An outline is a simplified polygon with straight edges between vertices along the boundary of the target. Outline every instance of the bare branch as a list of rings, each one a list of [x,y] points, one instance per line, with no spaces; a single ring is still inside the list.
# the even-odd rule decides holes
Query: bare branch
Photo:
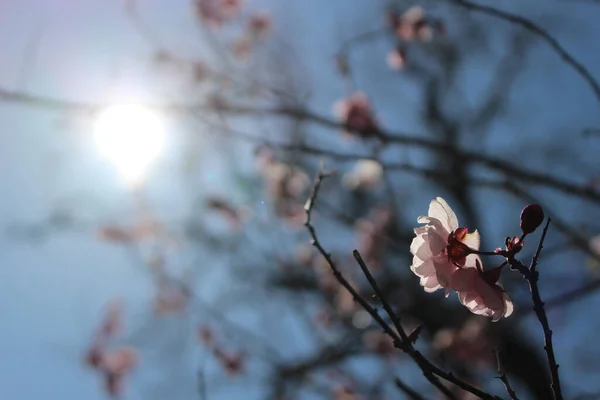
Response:
[[[501,172],[506,175],[527,183],[551,187],[572,196],[576,196],[600,203],[600,193],[588,187],[539,172],[533,172],[500,159],[474,151],[465,150],[416,135],[389,132],[381,130],[377,133],[385,142],[401,145],[409,145],[435,151],[450,153],[470,164],[478,164]],[[283,106],[262,108],[250,106],[224,104],[219,107],[219,112],[234,115],[276,115],[289,117],[298,120],[306,120],[329,128],[339,130],[348,128],[339,122],[315,113],[302,107],[293,107]],[[9,101],[26,105],[63,111],[75,111],[87,113],[96,112],[107,106],[103,104],[82,102],[35,95],[30,93],[7,90],[0,88],[0,100]],[[202,104],[148,103],[143,105],[149,108],[162,110],[167,112],[188,114],[203,111],[214,111],[214,107]]]
[[[497,363],[497,370],[500,375],[498,378],[502,381],[504,385],[508,395],[511,400],[518,400],[518,398],[516,394],[512,388],[502,365],[500,357],[500,351],[494,349],[494,353],[496,357]]]
[[[479,12],[496,17],[520,26],[532,33],[542,38],[562,59],[565,63],[571,67],[583,78],[593,91],[598,101],[600,102],[600,85],[587,68],[582,63],[577,60],[552,36],[545,30],[529,19],[512,13],[494,8],[486,5],[482,5],[466,0],[452,0],[453,3],[461,6],[473,11]]]
[[[515,259],[514,255],[508,258],[512,270],[518,270],[529,283],[535,313],[543,329],[545,342],[544,349],[547,355],[548,363],[550,368],[552,380],[551,386],[553,393],[554,400],[563,400],[558,371],[559,366],[556,361],[552,340],[552,336],[553,332],[550,328],[547,316],[544,309],[544,304],[540,296],[538,284],[539,274],[536,269],[537,264],[551,219],[548,218],[535,254],[529,267],[527,267],[521,262]]]

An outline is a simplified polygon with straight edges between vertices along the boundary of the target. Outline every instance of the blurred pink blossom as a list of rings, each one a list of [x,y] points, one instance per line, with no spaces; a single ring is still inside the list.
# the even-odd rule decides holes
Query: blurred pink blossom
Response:
[[[260,11],[253,14],[250,18],[248,24],[248,28],[251,34],[256,37],[262,37],[268,33],[272,28],[273,22],[271,17],[269,13],[265,11]]]
[[[356,131],[363,136],[369,136],[373,132],[378,131],[378,125],[374,117],[370,102],[365,94],[361,92],[355,92],[348,97],[339,101],[334,104],[334,110],[335,114],[344,124],[350,131]]]
[[[246,35],[242,35],[235,40],[232,45],[232,50],[235,57],[241,60],[245,60],[249,58],[252,51],[254,47],[254,42],[252,38]]]
[[[224,23],[236,17],[239,13],[243,4],[242,0],[196,0],[194,4],[197,17],[210,28],[219,28]]]
[[[405,66],[406,62],[406,56],[405,51],[399,48],[396,48],[389,52],[386,60],[389,67],[394,70],[400,70]]]
[[[351,189],[372,189],[380,182],[383,176],[383,167],[378,161],[371,159],[359,159],[356,163],[353,169],[343,176],[343,182],[345,186]]]
[[[110,373],[120,375],[126,374],[128,372],[136,365],[138,360],[137,353],[133,348],[127,347],[122,347],[115,350],[108,351],[104,353],[100,366],[106,373]]]

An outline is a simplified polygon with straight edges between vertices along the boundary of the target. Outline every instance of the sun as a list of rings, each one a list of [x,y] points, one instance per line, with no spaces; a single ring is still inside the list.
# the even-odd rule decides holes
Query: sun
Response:
[[[132,104],[121,104],[111,106],[100,112],[95,123],[94,137],[96,145],[100,153],[115,166],[127,183],[134,186],[139,184],[143,181],[149,166],[162,152],[164,145],[164,128],[162,119],[153,111],[140,105]]]

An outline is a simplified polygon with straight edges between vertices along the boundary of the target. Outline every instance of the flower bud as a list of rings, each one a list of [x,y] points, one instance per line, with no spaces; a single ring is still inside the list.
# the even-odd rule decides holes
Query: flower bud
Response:
[[[531,204],[526,206],[525,206],[521,213],[520,218],[520,225],[521,229],[524,234],[529,234],[533,232],[540,226],[544,219],[544,214],[543,210],[541,206],[537,204]]]

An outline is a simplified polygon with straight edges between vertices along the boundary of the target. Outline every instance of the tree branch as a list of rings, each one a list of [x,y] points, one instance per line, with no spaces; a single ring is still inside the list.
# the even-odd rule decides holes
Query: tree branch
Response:
[[[502,19],[503,20],[520,26],[541,38],[561,57],[564,62],[575,70],[584,80],[593,91],[598,101],[600,102],[600,85],[587,68],[582,63],[577,60],[552,36],[545,30],[530,20],[524,17],[488,6],[475,3],[468,0],[450,0],[454,3],[472,11],[479,12]]]
[[[504,370],[502,366],[500,356],[500,352],[494,349],[494,353],[496,357],[497,363],[497,370],[500,375],[498,378],[502,381],[504,385],[508,395],[511,400],[518,400],[518,398],[516,394],[512,388]]]
[[[558,371],[559,366],[556,361],[552,340],[552,336],[553,332],[550,328],[547,316],[544,309],[544,304],[541,298],[538,285],[539,274],[536,269],[537,264],[551,219],[548,218],[535,254],[529,267],[527,267],[521,262],[515,259],[513,255],[507,259],[511,266],[511,269],[519,271],[528,282],[530,287],[532,299],[534,306],[533,308],[540,323],[543,329],[545,342],[544,349],[547,355],[548,363],[550,368],[552,380],[551,387],[553,392],[554,400],[563,400]]]

